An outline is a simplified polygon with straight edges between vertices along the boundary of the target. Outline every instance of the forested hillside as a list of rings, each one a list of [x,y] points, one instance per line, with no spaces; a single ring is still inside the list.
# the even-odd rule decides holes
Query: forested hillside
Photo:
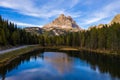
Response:
[[[73,32],[69,33],[66,35],[57,36],[53,36],[49,37],[45,36],[44,37],[43,41],[44,39],[45,41],[44,40],[45,44],[49,45],[64,46],[71,46],[75,47],[74,46],[82,48],[91,49],[109,50],[114,51],[112,50],[117,51],[119,51],[120,49],[120,24],[118,23],[114,23],[111,25],[110,26],[106,25],[101,28],[94,28],[96,27],[89,29],[91,30],[86,30],[77,32]]]
[[[40,41],[38,41],[38,36],[36,35],[32,35],[29,33],[28,33],[25,31],[19,28],[18,29],[16,24],[15,26],[15,24],[3,19],[2,18],[0,15],[0,46],[11,45],[15,46],[15,45],[30,44],[36,44]]]
[[[40,44],[42,46],[69,46],[83,48],[90,49],[94,49],[94,50],[98,49],[102,50],[119,51],[120,49],[120,24],[118,23],[114,23],[108,26],[109,25],[105,25],[101,28],[96,28],[94,27],[89,30],[82,30],[78,32],[68,32],[67,34],[63,34],[59,36],[51,36],[44,34],[37,35],[26,32],[24,29],[17,28],[17,25],[13,24],[13,23],[6,21],[8,20],[3,20],[0,16],[0,46],[10,45],[14,45],[31,44]]]

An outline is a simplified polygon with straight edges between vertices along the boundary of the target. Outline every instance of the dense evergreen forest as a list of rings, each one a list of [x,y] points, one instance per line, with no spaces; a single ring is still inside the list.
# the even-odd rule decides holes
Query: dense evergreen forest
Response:
[[[0,16],[0,46],[11,45],[15,45],[32,44],[40,44],[42,46],[68,46],[84,48],[89,49],[98,49],[102,50],[119,51],[120,49],[120,25],[119,23],[115,23],[109,26],[107,25],[103,26],[103,28],[94,28],[96,27],[89,29],[91,30],[85,30],[77,32],[70,32],[66,34],[58,36],[49,36],[44,34],[38,35],[40,36],[26,32],[24,29],[17,28],[17,26],[16,25],[12,23],[7,21],[8,20],[3,20]]]
[[[45,43],[44,45],[49,45],[64,46],[70,46],[83,48],[90,49],[98,49],[103,50],[118,51],[120,50],[120,25],[119,23],[115,23],[111,25],[110,26],[106,25],[101,28],[94,28],[96,27],[89,29],[91,30],[86,30],[82,31],[69,33],[65,35],[57,36],[50,36],[52,37],[46,36],[44,34],[44,39],[41,41]]]
[[[0,15],[0,46],[13,45],[13,46],[17,45],[30,44],[37,44],[38,43],[38,39],[39,39],[37,35],[32,35],[29,33],[25,32],[25,30],[19,28],[18,29],[16,24],[15,26],[15,24],[3,19],[2,18]]]

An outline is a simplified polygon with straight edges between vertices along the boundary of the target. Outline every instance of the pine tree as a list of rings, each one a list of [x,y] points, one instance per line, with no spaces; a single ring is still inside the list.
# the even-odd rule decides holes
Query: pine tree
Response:
[[[6,45],[7,43],[4,30],[2,29],[0,29],[0,44],[2,45]]]

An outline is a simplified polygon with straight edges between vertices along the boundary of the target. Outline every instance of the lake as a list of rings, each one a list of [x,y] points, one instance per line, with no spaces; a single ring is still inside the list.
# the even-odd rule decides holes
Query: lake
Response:
[[[22,55],[18,58],[14,60],[8,64],[4,66],[0,67],[0,80],[120,80],[120,57],[113,56],[103,55],[96,53],[89,52],[85,51],[62,51],[47,49],[41,49],[29,53],[27,54]]]

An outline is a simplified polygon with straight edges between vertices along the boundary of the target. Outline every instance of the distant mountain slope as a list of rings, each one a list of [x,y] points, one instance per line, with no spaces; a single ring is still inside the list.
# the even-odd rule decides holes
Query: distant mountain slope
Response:
[[[120,23],[120,14],[117,14],[112,20],[109,24],[100,24],[97,26],[92,26],[87,29],[90,30],[92,28],[101,28],[106,25],[109,27],[111,24],[116,23]]]
[[[117,14],[110,23],[111,24],[116,23],[120,23],[120,14]]]
[[[47,33],[49,35],[56,35],[65,34],[69,32],[76,32],[84,30],[82,29],[81,29],[73,19],[69,16],[67,17],[63,14],[61,14],[61,15],[50,23],[49,23],[45,25],[41,28],[37,27],[29,27],[24,29],[28,32],[30,32],[40,34]],[[100,24],[96,26],[92,26],[87,29],[89,30],[93,28],[101,28],[106,25],[109,27],[111,24],[116,23],[120,23],[120,14],[117,14],[109,24]]]
[[[29,32],[33,34],[37,34],[38,35],[43,33],[43,29],[39,27],[28,27],[24,28],[26,32]]]

